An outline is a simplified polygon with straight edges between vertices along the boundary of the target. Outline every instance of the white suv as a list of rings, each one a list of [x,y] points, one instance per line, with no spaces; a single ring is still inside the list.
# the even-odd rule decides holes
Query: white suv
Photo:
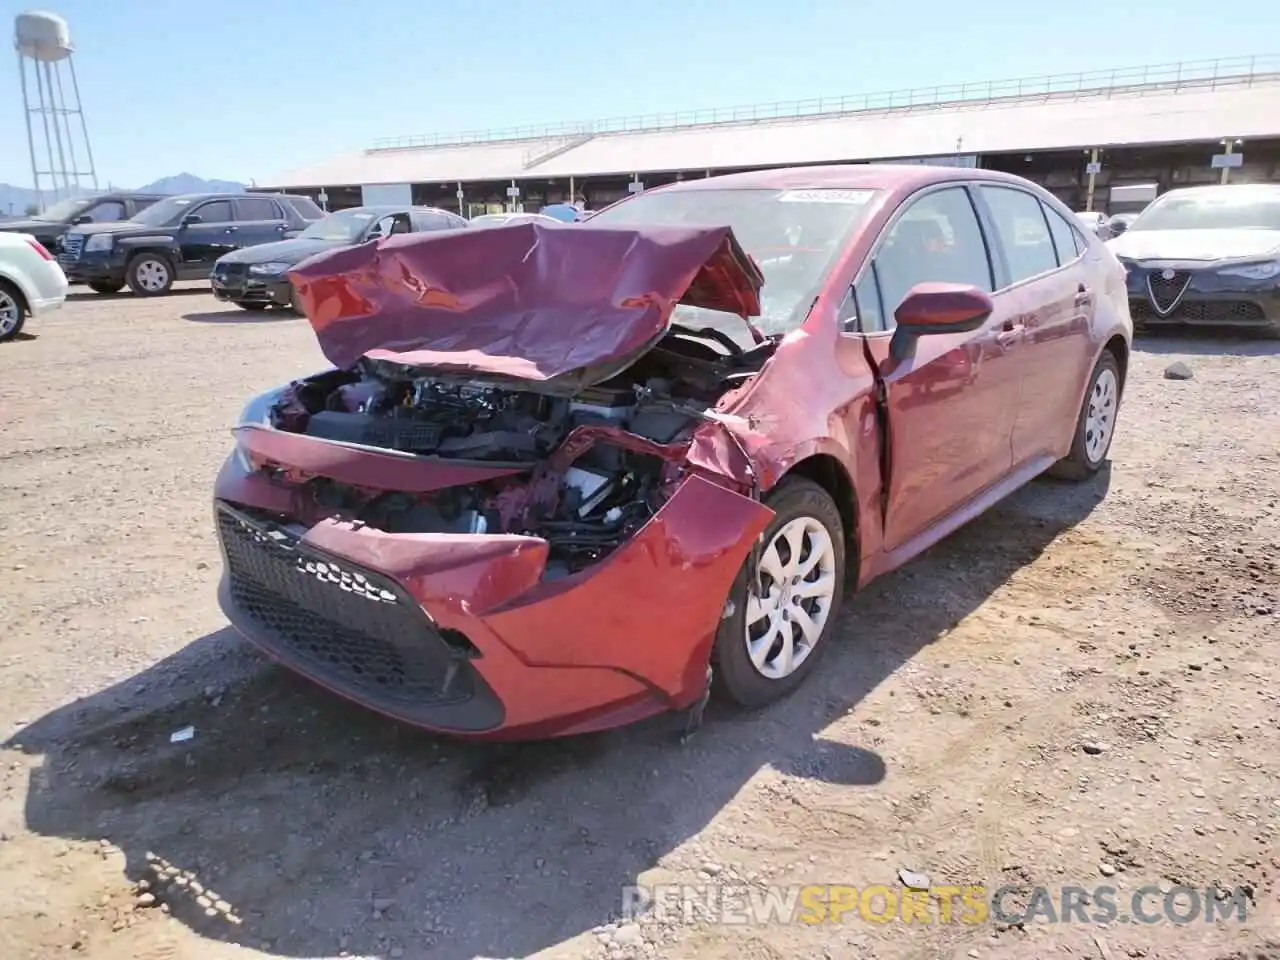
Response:
[[[28,316],[35,317],[62,307],[66,297],[68,282],[64,272],[49,251],[32,235],[20,233],[0,233],[0,342],[12,339],[18,334]]]

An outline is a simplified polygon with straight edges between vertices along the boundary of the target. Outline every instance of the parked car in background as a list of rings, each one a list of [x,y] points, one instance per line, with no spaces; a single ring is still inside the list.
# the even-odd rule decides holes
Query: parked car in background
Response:
[[[0,342],[10,340],[17,336],[28,318],[41,316],[63,306],[68,288],[67,279],[50,251],[34,236],[22,233],[0,232]]]
[[[60,246],[61,239],[70,228],[87,224],[119,222],[130,218],[157,201],[164,195],[114,192],[94,196],[69,199],[58,202],[32,217],[0,221],[0,231],[25,233],[33,236],[50,251],[56,253]]]
[[[1111,236],[1108,225],[1108,217],[1103,213],[1096,211],[1079,211],[1074,214],[1085,227],[1101,239],[1106,240]]]
[[[138,296],[154,296],[167,293],[176,280],[206,279],[218,258],[234,250],[294,236],[325,214],[309,197],[280,194],[190,194],[163,198],[126,221],[75,227],[66,233],[58,260],[72,282],[86,282],[95,293],[116,293],[126,285]]]
[[[1208,325],[1252,329],[1272,336],[1280,335],[1280,184],[1230,184],[1172,189],[1151,203],[1122,234],[1107,245],[1127,268],[1130,308],[1136,327]]]
[[[518,212],[506,212],[494,214],[485,214],[474,217],[469,221],[472,226],[477,227],[498,226],[529,222],[562,223],[558,219],[538,213]]]
[[[245,248],[224,255],[215,262],[210,280],[216,299],[233,302],[245,310],[263,310],[272,305],[297,309],[291,284],[284,273],[313,254],[399,234],[463,228],[470,224],[465,218],[444,210],[428,207],[363,206],[332,213],[311,224],[294,238]]]
[[[902,564],[1041,473],[1085,481],[1105,464],[1124,385],[1132,335],[1121,265],[1048,191],[1013,175],[956,167],[850,165],[761,171],[680,182],[632,196],[569,228],[532,221],[497,229],[438,232],[398,244],[365,244],[311,257],[289,273],[331,368],[250,400],[234,429],[235,444],[215,483],[215,516],[225,562],[219,601],[233,625],[281,663],[337,693],[409,723],[471,737],[538,738],[599,730],[676,709],[696,723],[712,682],[745,707],[771,703],[802,684],[831,642],[847,579],[859,587]]]

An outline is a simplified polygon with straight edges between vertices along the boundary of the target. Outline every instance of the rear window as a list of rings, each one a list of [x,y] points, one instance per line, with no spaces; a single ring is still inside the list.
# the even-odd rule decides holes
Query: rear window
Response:
[[[303,219],[310,220],[317,220],[322,219],[325,215],[324,211],[313,201],[309,198],[305,197],[289,197],[288,201]]]

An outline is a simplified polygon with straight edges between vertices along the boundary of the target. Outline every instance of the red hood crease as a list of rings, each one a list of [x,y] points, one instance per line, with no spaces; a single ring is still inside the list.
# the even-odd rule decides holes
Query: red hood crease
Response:
[[[572,390],[615,376],[652,346],[668,328],[677,303],[734,313],[745,318],[759,315],[762,274],[727,227],[660,226],[623,228],[585,223],[556,226],[531,222],[479,230],[462,229],[401,236],[318,254],[287,272],[327,360],[343,369],[365,356],[456,374],[497,376]]]

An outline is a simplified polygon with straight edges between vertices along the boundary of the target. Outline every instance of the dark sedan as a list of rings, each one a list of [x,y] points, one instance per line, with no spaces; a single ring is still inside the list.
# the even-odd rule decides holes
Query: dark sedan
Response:
[[[1211,326],[1251,328],[1273,335],[1280,334],[1280,185],[1244,184],[1185,188],[1169,191],[1146,208],[1122,235],[1107,243],[1126,268],[1131,315],[1137,328],[1161,326]]]
[[[467,227],[468,221],[450,212],[429,207],[363,206],[333,213],[312,224],[294,238],[237,250],[222,257],[215,263],[211,276],[212,291],[217,299],[233,302],[245,310],[261,311],[272,305],[297,310],[293,288],[285,273],[312,255],[397,234],[426,232]]]

